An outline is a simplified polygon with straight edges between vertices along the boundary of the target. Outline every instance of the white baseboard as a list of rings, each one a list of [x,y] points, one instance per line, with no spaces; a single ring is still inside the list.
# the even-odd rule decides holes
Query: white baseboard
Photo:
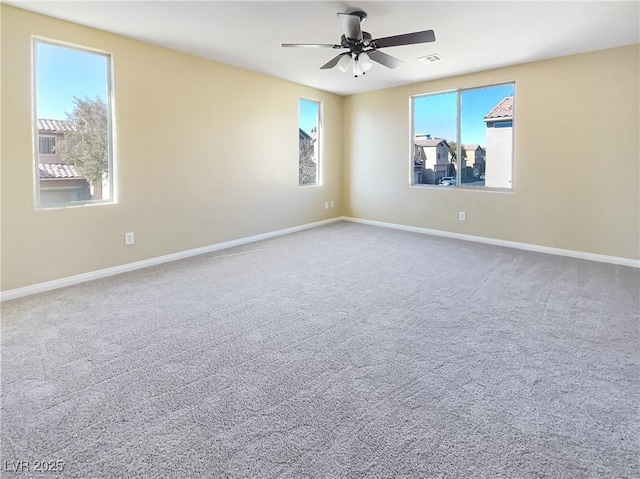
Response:
[[[384,222],[350,217],[342,217],[341,220],[352,222],[419,233],[476,242],[542,253],[563,256],[632,267],[640,268],[640,260],[576,251],[537,245],[463,234],[444,231]]]
[[[342,216],[329,219],[265,233],[233,240],[153,258],[95,271],[76,275],[33,285],[0,292],[0,302],[47,291],[61,288],[140,269],[207,253],[213,252],[263,240],[304,230],[340,221]]]
[[[274,231],[166,255],[136,262],[72,276],[15,289],[0,292],[0,302],[65,287],[165,263],[234,247],[292,233],[340,221],[346,221],[437,236],[476,242],[530,251],[563,256],[632,267],[640,269],[640,260],[556,248],[477,236],[371,220],[343,216]]]

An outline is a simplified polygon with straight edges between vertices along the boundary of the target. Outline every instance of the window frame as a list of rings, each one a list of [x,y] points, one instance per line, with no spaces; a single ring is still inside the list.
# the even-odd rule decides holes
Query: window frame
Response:
[[[515,152],[516,84],[516,80],[506,80],[506,81],[454,89],[445,90],[409,95],[410,144],[409,167],[408,171],[409,187],[443,190],[457,190],[500,193],[515,193],[515,172],[516,168],[515,159]],[[513,104],[511,121],[511,156],[510,160],[511,170],[511,186],[507,188],[498,187],[474,186],[469,183],[462,183],[460,174],[462,162],[461,123],[461,97],[463,92],[501,86],[512,85],[513,89]],[[455,92],[456,96],[456,174],[456,186],[444,188],[440,185],[414,183],[414,169],[415,129],[415,120],[414,107],[416,98],[439,95]]]
[[[45,156],[56,156],[55,149],[57,143],[57,139],[56,135],[50,134],[44,134],[42,135],[38,134],[38,155]],[[46,138],[51,138],[55,141],[53,141],[54,152],[52,153],[42,153],[40,150],[40,140]]]
[[[116,127],[115,94],[114,55],[109,51],[52,38],[38,35],[31,35],[30,43],[31,49],[31,91],[32,149],[33,183],[34,187],[33,201],[35,211],[58,210],[62,209],[102,205],[118,204],[117,191]],[[38,44],[47,44],[52,46],[75,50],[86,53],[101,55],[106,57],[107,71],[106,77],[107,93],[105,100],[107,108],[108,163],[109,183],[109,199],[84,200],[58,204],[41,205],[41,192],[39,168],[39,143],[38,114],[38,59],[37,48]]]
[[[323,182],[322,180],[323,176],[323,164],[322,157],[324,148],[323,147],[323,101],[312,98],[300,96],[298,99],[298,129],[300,129],[300,123],[301,103],[302,101],[311,102],[317,104],[317,133],[316,142],[317,146],[316,165],[316,183],[301,183],[298,175],[298,187],[305,187],[303,188],[322,186]],[[298,168],[300,164],[300,156],[298,152]]]

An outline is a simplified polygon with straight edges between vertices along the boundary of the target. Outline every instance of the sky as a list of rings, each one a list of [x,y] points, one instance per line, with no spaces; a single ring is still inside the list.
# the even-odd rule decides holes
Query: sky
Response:
[[[312,128],[317,126],[318,112],[318,108],[319,104],[317,102],[301,99],[299,103],[299,127],[304,131],[309,134]]]
[[[486,147],[486,127],[483,119],[504,97],[513,95],[513,84],[495,86],[461,91],[460,95],[461,107],[461,144],[478,144]],[[414,134],[429,134],[434,138],[443,138],[456,141],[457,92],[449,92],[440,94],[418,97],[414,99]]]
[[[36,53],[37,69],[37,104],[38,118],[51,119],[67,119],[66,112],[71,113],[74,107],[72,100],[74,96],[83,99],[87,97],[93,100],[97,96],[106,103],[107,97],[108,57],[104,55],[38,42]]]

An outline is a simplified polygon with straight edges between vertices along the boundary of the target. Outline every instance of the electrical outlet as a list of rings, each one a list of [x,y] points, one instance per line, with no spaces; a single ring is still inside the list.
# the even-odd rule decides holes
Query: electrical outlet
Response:
[[[325,202],[325,209],[329,209],[329,202],[327,202],[329,201]]]
[[[127,232],[129,233],[125,233],[125,246],[132,245],[135,243],[134,233],[132,232]]]
[[[462,211],[460,211],[459,214],[459,220],[462,221],[466,221],[466,212]]]
[[[330,203],[330,207],[333,208],[334,208],[334,201],[331,201]]]

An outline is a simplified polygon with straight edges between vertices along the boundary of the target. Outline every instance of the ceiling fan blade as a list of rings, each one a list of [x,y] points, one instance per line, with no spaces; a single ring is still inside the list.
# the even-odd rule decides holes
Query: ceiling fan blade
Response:
[[[346,38],[348,39],[360,41],[363,39],[361,27],[361,20],[360,16],[351,14],[343,13],[337,13],[338,17],[340,18],[342,29]]]
[[[366,52],[371,60],[383,65],[389,68],[393,69],[399,66],[404,62],[392,56],[377,50],[373,50]]]
[[[349,55],[349,53],[343,53],[338,55],[322,66],[321,65],[320,69],[330,69],[335,67],[338,63],[341,58],[345,55]]]
[[[282,47],[295,47],[316,48],[332,48],[334,49],[343,48],[341,45],[329,44],[281,44]]]
[[[371,43],[375,48],[380,48],[415,44],[433,42],[435,41],[435,35],[432,29],[424,31],[399,35],[386,37],[378,39],[372,40]]]

